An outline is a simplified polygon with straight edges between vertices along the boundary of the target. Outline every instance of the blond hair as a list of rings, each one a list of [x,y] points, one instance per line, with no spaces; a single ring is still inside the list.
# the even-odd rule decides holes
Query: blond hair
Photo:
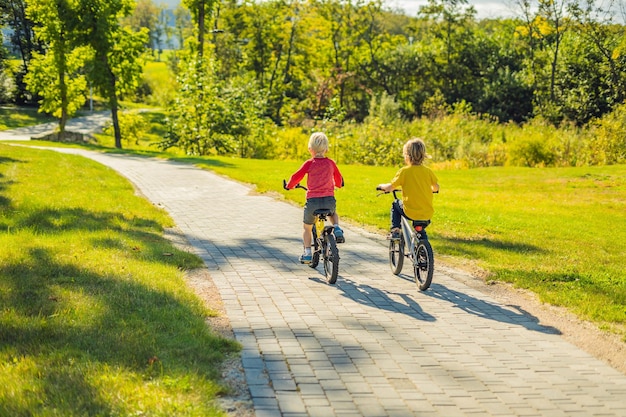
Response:
[[[406,142],[403,148],[403,154],[406,161],[411,165],[421,165],[426,156],[426,149],[424,141],[420,138],[412,138]]]
[[[329,145],[328,138],[324,133],[320,132],[314,132],[310,137],[308,147],[317,154],[323,154],[328,151]]]

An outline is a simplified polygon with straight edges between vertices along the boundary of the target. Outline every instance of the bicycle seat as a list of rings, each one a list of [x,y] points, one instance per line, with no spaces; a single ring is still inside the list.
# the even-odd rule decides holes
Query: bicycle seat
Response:
[[[331,210],[327,209],[318,209],[314,211],[314,215],[318,216],[322,215],[324,216],[328,216],[332,214]]]
[[[424,235],[425,237],[425,229],[430,223],[430,221],[419,221],[413,220],[412,223],[412,225],[416,232],[422,232]]]

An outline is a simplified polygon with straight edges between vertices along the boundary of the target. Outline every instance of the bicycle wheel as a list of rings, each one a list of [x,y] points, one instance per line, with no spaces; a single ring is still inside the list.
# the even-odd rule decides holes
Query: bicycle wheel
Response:
[[[312,240],[313,242],[312,255],[312,259],[310,265],[309,263],[309,267],[314,268],[318,267],[320,256],[319,240],[316,237],[316,229],[314,224],[313,227],[313,236]]]
[[[329,284],[333,284],[336,282],[338,274],[339,259],[339,255],[335,239],[331,232],[324,235],[323,256],[324,268],[327,281]]]
[[[389,245],[389,263],[391,270],[393,274],[398,275],[402,271],[404,259],[404,239],[401,235],[400,239],[394,240],[390,240]]]
[[[414,272],[416,284],[421,291],[427,290],[430,286],[432,282],[434,271],[434,257],[432,247],[428,240],[423,240],[417,244],[413,258]]]

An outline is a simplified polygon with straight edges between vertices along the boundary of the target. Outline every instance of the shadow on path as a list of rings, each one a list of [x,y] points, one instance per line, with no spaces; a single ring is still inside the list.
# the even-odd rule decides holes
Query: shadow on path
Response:
[[[493,320],[509,324],[522,326],[529,330],[549,334],[561,334],[560,330],[554,327],[541,325],[536,317],[518,306],[511,305],[504,307],[491,302],[479,299],[459,291],[452,290],[441,284],[437,283],[433,283],[429,290],[422,293],[427,296],[451,303],[455,307],[460,309],[466,312],[488,320]]]

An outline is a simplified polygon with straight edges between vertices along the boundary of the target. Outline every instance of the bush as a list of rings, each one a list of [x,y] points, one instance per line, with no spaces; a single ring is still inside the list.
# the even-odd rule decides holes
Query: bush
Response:
[[[137,145],[139,141],[145,134],[148,127],[148,124],[144,118],[139,114],[135,112],[125,112],[127,111],[118,113],[121,137],[128,142],[132,142]],[[113,126],[110,124],[103,129],[103,133],[112,136],[114,135]]]
[[[586,158],[588,163],[596,165],[613,164],[619,164],[626,163],[626,104],[622,104],[613,111],[599,119],[593,121],[590,128],[590,139],[586,154]]]

